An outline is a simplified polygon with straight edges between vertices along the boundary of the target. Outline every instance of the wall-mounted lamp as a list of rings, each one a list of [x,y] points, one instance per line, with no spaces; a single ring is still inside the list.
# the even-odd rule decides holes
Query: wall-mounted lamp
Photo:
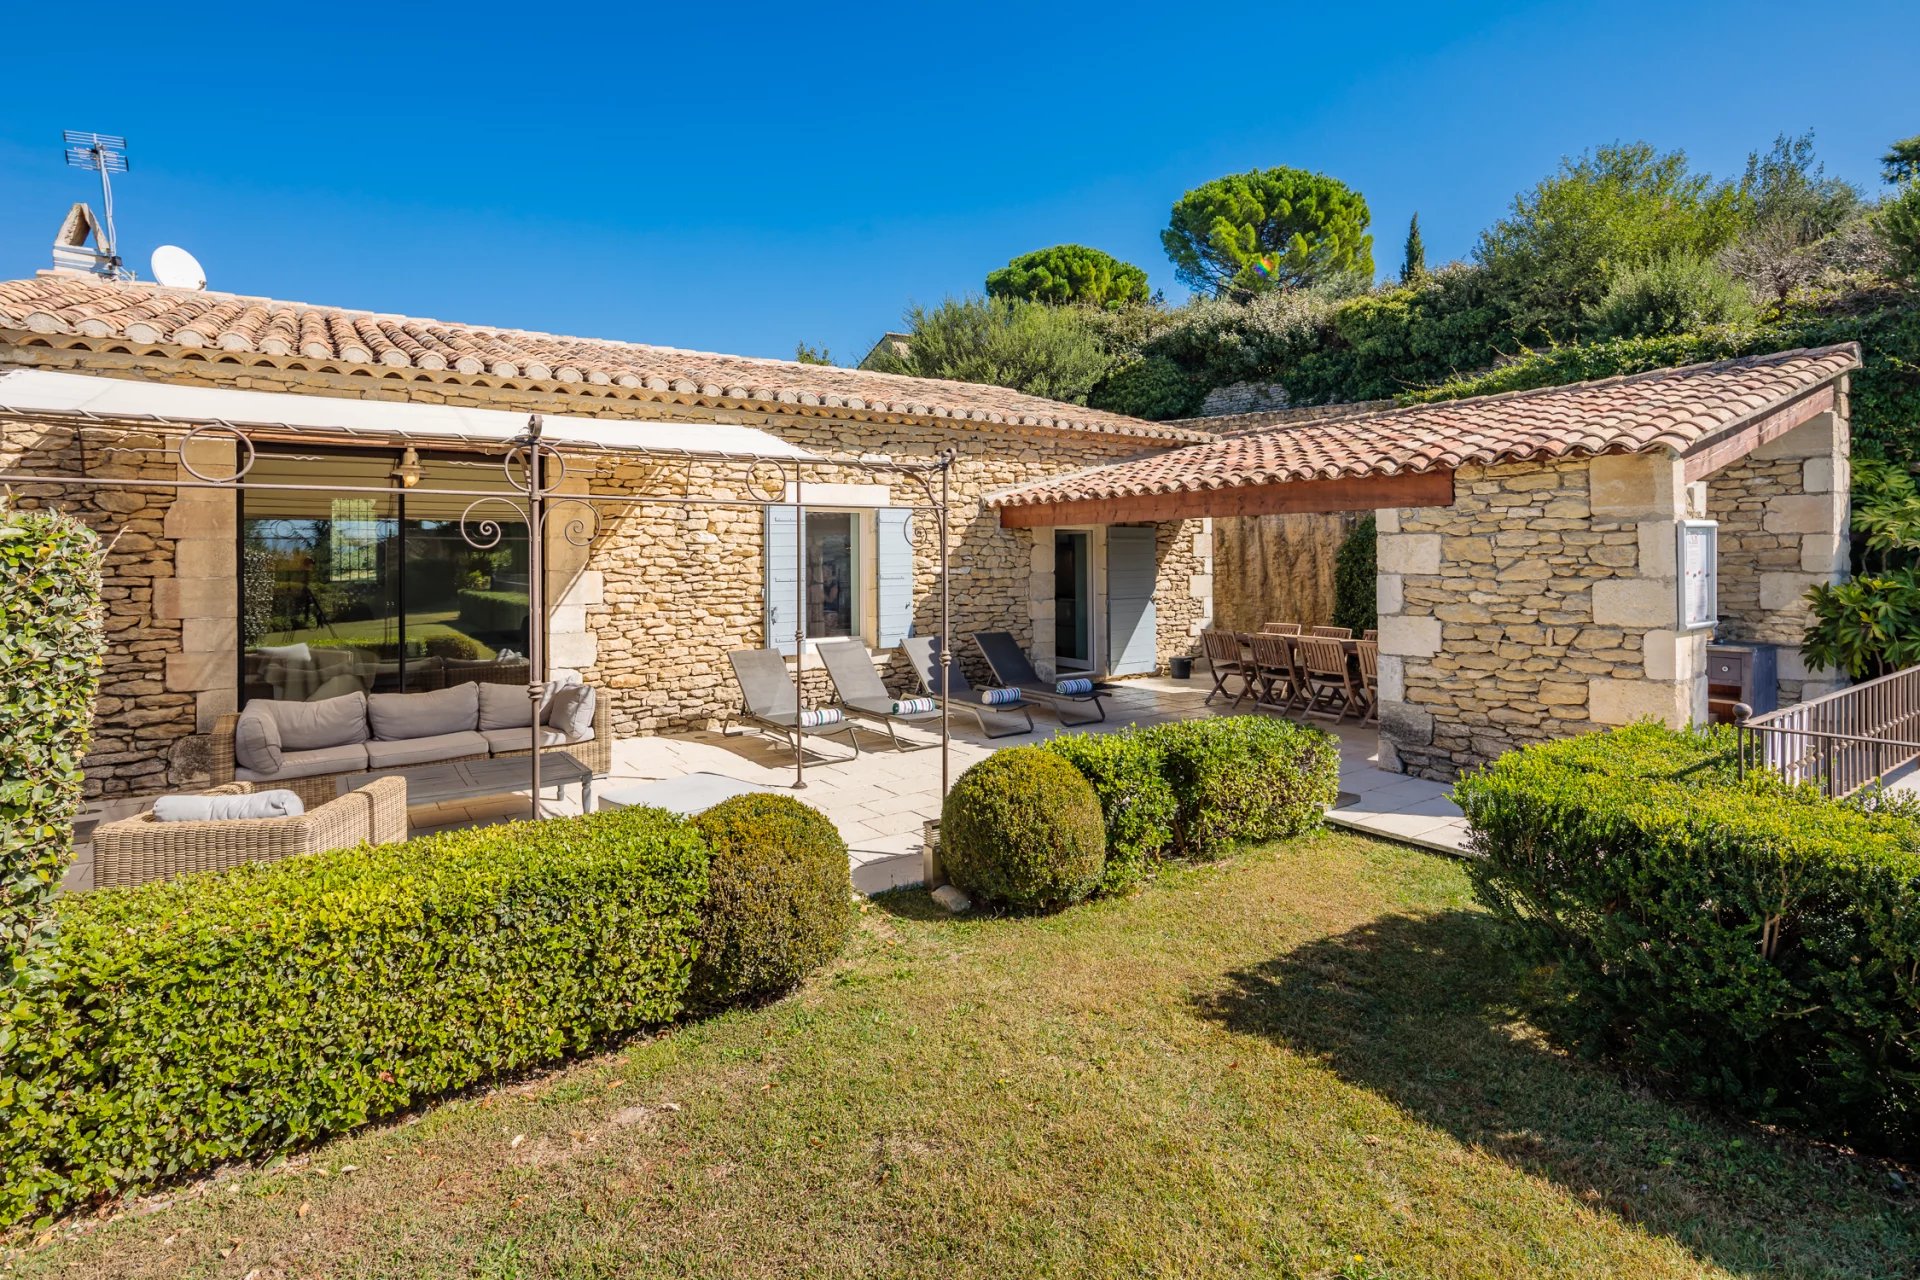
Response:
[[[401,460],[392,470],[390,474],[399,481],[403,488],[412,488],[418,485],[422,477],[423,471],[417,452],[412,445],[405,447]]]

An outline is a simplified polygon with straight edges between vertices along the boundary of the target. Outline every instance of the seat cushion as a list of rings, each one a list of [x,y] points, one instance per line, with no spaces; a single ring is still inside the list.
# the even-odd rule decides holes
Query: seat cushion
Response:
[[[546,723],[563,733],[569,741],[582,741],[592,737],[596,696],[593,686],[582,684],[565,684],[551,691],[546,710]]]
[[[479,733],[487,742],[492,753],[496,755],[516,751],[530,750],[532,732],[530,728],[509,728],[483,729]],[[571,741],[560,730],[544,726],[540,730],[542,747],[566,746]]]
[[[368,699],[368,715],[374,740],[389,742],[428,738],[461,732],[473,732],[477,727],[479,708],[478,685],[468,682],[437,691],[414,693],[377,694]]]
[[[305,812],[304,805],[293,791],[275,789],[239,794],[163,796],[156,800],[150,815],[154,822],[219,821],[299,817]]]
[[[264,776],[246,768],[236,768],[235,776],[237,780],[282,782],[297,778],[336,773],[363,773],[368,767],[367,748],[359,742],[301,751],[284,751],[281,769],[272,774]]]
[[[283,752],[294,753],[364,742],[368,736],[367,695],[357,690],[342,696],[312,701],[295,701],[256,699],[248,702],[246,712],[258,708],[275,720]]]
[[[427,764],[469,757],[484,757],[490,754],[487,739],[474,729],[431,736],[394,741],[373,740],[365,745],[370,769],[382,769]]]
[[[284,753],[277,720],[255,703],[250,702],[246,710],[238,716],[235,727],[234,752],[236,763],[264,776],[276,775],[283,766]]]
[[[532,724],[532,704],[524,684],[514,685],[482,682],[478,684],[479,705],[478,726],[479,731],[511,729],[524,730]]]

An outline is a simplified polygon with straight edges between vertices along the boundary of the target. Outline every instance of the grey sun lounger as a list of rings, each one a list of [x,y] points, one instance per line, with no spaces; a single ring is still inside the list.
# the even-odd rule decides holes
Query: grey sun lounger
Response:
[[[819,642],[816,649],[839,695],[839,705],[847,714],[884,725],[898,750],[909,749],[898,739],[896,724],[915,725],[940,722],[941,714],[937,709],[902,714],[892,709],[896,699],[889,691],[869,657],[864,644],[857,639]]]
[[[923,688],[952,711],[973,716],[983,735],[990,739],[1031,733],[1034,728],[1031,713],[1023,699],[1012,703],[990,704],[984,700],[984,694],[970,685],[960,668],[957,659],[949,658],[945,680],[938,673],[935,652],[937,637],[920,636],[906,638],[901,645]]]
[[[1064,694],[1057,691],[1054,683],[1041,677],[1011,634],[1006,632],[982,632],[973,634],[972,639],[987,661],[996,679],[1006,686],[1018,689],[1030,700],[1052,708],[1064,724],[1086,724],[1102,722],[1107,718],[1101,698],[1112,691],[1112,686],[1094,680],[1091,692],[1080,694]],[[1076,704],[1091,704],[1096,715],[1067,719],[1064,707]]]
[[[742,696],[742,709],[731,719],[760,728],[783,738],[791,746],[798,746],[802,737],[845,737],[857,757],[860,752],[855,726],[840,707],[843,718],[835,723],[820,725],[802,725],[798,695],[782,654],[772,649],[730,651],[728,657]]]

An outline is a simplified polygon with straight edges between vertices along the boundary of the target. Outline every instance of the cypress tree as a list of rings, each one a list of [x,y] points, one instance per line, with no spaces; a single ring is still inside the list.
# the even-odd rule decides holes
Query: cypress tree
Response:
[[[1411,218],[1405,246],[1404,262],[1401,277],[1402,283],[1412,283],[1425,276],[1426,268],[1424,245],[1421,235],[1417,211]]]

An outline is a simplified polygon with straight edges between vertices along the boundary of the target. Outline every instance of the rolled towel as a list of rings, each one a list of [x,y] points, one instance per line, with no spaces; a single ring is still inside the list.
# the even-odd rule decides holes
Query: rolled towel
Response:
[[[892,715],[914,715],[934,711],[937,705],[932,697],[911,697],[902,699],[896,699],[891,702]]]
[[[276,789],[243,794],[164,796],[156,800],[150,817],[156,822],[217,821],[298,817],[304,814],[304,805],[292,790]]]
[[[989,688],[980,691],[981,701],[987,705],[1005,705],[1018,703],[1022,701],[1022,696],[1019,690],[1010,688]]]
[[[1056,682],[1055,692],[1062,695],[1078,695],[1092,693],[1094,686],[1093,681],[1088,678],[1081,677],[1060,680]]]
[[[841,723],[844,717],[838,708],[802,709],[798,714],[798,724],[803,727],[818,727]]]

